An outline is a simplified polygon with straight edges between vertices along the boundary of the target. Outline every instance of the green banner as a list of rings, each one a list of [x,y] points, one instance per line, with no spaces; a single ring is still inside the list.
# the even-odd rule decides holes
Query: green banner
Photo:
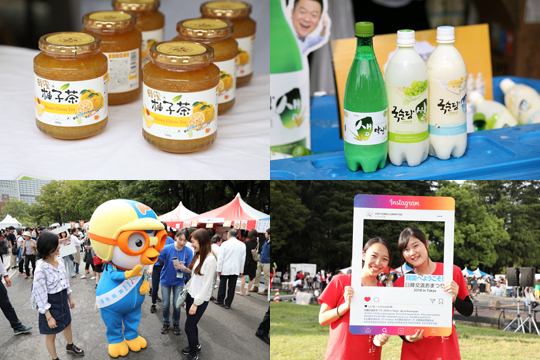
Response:
[[[412,134],[398,134],[390,132],[389,133],[389,141],[395,142],[398,143],[415,143],[423,141],[429,138],[429,130],[420,133]]]

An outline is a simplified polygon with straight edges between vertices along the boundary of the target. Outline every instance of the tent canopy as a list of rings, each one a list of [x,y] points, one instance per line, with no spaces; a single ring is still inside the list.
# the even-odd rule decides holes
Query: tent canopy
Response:
[[[465,267],[462,271],[463,275],[468,276],[473,276],[476,274]]]
[[[182,203],[182,201],[181,200],[177,207],[173,210],[167,213],[160,216],[159,217],[160,221],[169,222],[178,222],[193,217],[198,216],[198,214],[186,208]]]
[[[472,273],[476,276],[483,276],[492,277],[492,275],[490,275],[482,271],[478,268]]]
[[[8,214],[7,214],[5,218],[0,223],[0,228],[2,229],[7,228],[11,226],[16,227],[21,227],[22,225],[14,218]]]
[[[239,192],[231,202],[216,209],[194,216],[184,219],[181,221],[164,221],[170,226],[177,229],[184,227],[206,227],[211,223],[213,228],[216,225],[227,227],[234,227],[240,229],[250,230],[256,228],[257,221],[261,219],[269,218],[269,215],[261,212],[255,209],[242,200]]]

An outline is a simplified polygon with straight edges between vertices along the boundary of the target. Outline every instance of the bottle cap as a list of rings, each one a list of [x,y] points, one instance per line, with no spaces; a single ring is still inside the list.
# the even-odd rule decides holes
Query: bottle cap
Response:
[[[202,43],[190,41],[166,41],[152,45],[149,51],[152,61],[168,65],[173,65],[182,66],[196,64],[210,64],[214,57],[214,51],[212,47]]]
[[[515,82],[508,78],[504,78],[500,83],[500,87],[504,94],[505,93],[512,87],[515,86]]]
[[[47,53],[64,56],[75,57],[79,55],[93,53],[99,51],[101,44],[101,38],[94,34],[78,32],[59,32],[42,36],[39,40],[39,49]]]
[[[230,37],[233,32],[233,23],[226,19],[198,18],[196,19],[191,19],[183,20],[177,23],[177,31],[179,35],[185,38],[193,39],[197,42],[197,39],[205,40],[210,39],[225,39]]]
[[[83,16],[83,25],[87,29],[107,31],[122,30],[130,30],[134,28],[137,21],[137,19],[135,15],[131,13],[122,11],[95,11],[97,12],[88,13]]]
[[[439,41],[455,41],[454,28],[455,27],[449,26],[439,26],[437,29],[437,35],[436,40]]]
[[[475,105],[476,102],[481,99],[482,100],[484,100],[484,98],[482,94],[480,92],[476,91],[472,91],[472,92],[468,94],[469,98],[471,104]]]
[[[203,17],[218,18],[236,19],[249,16],[251,12],[252,8],[251,4],[245,2],[239,1],[211,1],[202,4],[200,10]]]
[[[410,30],[406,29],[408,30],[399,30],[397,33],[397,45],[415,45],[415,34],[414,30]]]
[[[113,7],[115,10],[119,10],[138,13],[142,12],[153,11],[157,10],[159,6],[159,0],[113,0]]]
[[[485,116],[484,114],[480,113],[476,113],[473,117],[473,124],[475,128],[475,131],[480,131],[485,130],[486,123]]]
[[[357,22],[355,25],[355,36],[358,37],[373,37],[374,35],[374,27],[372,22]]]

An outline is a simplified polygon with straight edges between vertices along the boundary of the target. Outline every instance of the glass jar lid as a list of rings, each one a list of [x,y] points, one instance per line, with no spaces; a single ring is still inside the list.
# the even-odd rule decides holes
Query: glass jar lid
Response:
[[[78,32],[58,32],[56,33],[46,34],[39,39],[39,49],[44,52],[52,54],[77,57],[79,55],[92,53],[99,50],[101,46],[101,38],[98,36],[93,34]]]
[[[124,11],[99,11],[93,12],[84,15],[83,22],[84,26],[88,29],[103,30],[128,30],[135,27],[137,19],[135,15]]]
[[[181,65],[208,64],[214,59],[214,51],[212,47],[202,43],[190,41],[164,41],[166,42],[155,43],[150,49],[150,56],[154,62],[169,65]]]
[[[251,4],[240,1],[212,1],[201,4],[201,12],[205,17],[218,18],[233,18],[244,17],[248,16],[251,12],[252,7]]]
[[[139,12],[154,11],[158,9],[160,5],[159,0],[113,0],[113,8],[116,10],[128,11],[133,12]]]
[[[233,32],[233,23],[226,19],[200,18],[195,19],[190,19],[179,21],[177,24],[177,31],[180,36],[196,39],[225,39],[231,36]]]

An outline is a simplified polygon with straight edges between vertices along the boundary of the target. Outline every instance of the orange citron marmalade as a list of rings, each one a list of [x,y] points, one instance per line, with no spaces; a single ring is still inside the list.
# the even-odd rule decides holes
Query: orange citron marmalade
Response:
[[[211,47],[200,43],[199,46],[205,46],[206,50],[205,54],[192,56],[195,60],[191,59],[191,56],[185,56],[183,61],[178,57],[164,54],[159,51],[160,45],[164,44],[169,45],[175,41],[156,43],[150,50],[151,61],[143,68],[143,81],[145,86],[160,91],[172,93],[195,93],[217,88],[219,81],[220,69],[211,62],[213,57],[213,51]],[[154,135],[147,131],[143,128],[142,133],[147,142],[161,150],[174,153],[189,153],[199,151],[208,148],[214,142],[217,135],[217,131],[203,138],[183,140],[168,139]],[[179,65],[182,61],[188,64]],[[193,43],[185,41],[180,43]]]
[[[251,4],[239,1],[210,1],[201,5],[201,12],[203,17],[210,18],[215,18],[226,19],[232,22],[234,26],[233,38],[237,39],[249,37],[254,38],[256,31],[256,22],[248,16],[251,12]],[[247,85],[251,79],[253,72],[248,75],[242,76],[238,73],[237,80],[237,87],[241,87]],[[239,54],[240,57],[245,57],[245,54]]]
[[[141,48],[142,36],[140,30],[136,29],[135,25],[137,20],[135,15],[126,12],[116,11],[104,11],[86,14],[83,18],[83,22],[85,27],[82,32],[98,35],[101,39],[101,52],[106,53],[111,53],[128,52],[134,50],[138,50],[138,87],[133,90],[129,90],[121,92],[113,92],[109,91],[109,105],[119,105],[135,101],[138,97],[141,91],[142,80],[141,71]],[[111,78],[109,82],[114,82],[115,78]],[[105,20],[107,15],[112,20]]]
[[[41,78],[54,81],[68,82],[89,80],[93,79],[106,77],[108,68],[107,59],[99,50],[99,37],[94,37],[95,40],[91,43],[79,45],[70,50],[70,46],[63,47],[48,43],[46,39],[54,35],[65,35],[70,36],[81,33],[59,33],[45,35],[40,38],[39,44],[42,52],[34,58],[34,69],[35,75]],[[107,124],[108,120],[108,116],[93,124],[81,126],[60,126],[52,125],[42,122],[36,116],[36,125],[43,133],[59,139],[70,140],[74,140],[86,138],[101,133]],[[107,106],[106,101],[103,106]]]
[[[219,67],[219,62],[223,62],[233,60],[235,65],[238,51],[238,44],[235,39],[231,37],[233,30],[232,23],[226,20],[208,19],[217,23],[215,24],[198,24],[206,19],[189,19],[178,22],[177,27],[178,35],[172,40],[181,40],[198,41],[210,45],[214,50],[214,57],[213,62]],[[237,74],[230,75],[220,71],[220,86],[236,87],[236,82],[231,78]],[[233,107],[236,98],[234,97],[218,104],[218,113],[221,114]]]

